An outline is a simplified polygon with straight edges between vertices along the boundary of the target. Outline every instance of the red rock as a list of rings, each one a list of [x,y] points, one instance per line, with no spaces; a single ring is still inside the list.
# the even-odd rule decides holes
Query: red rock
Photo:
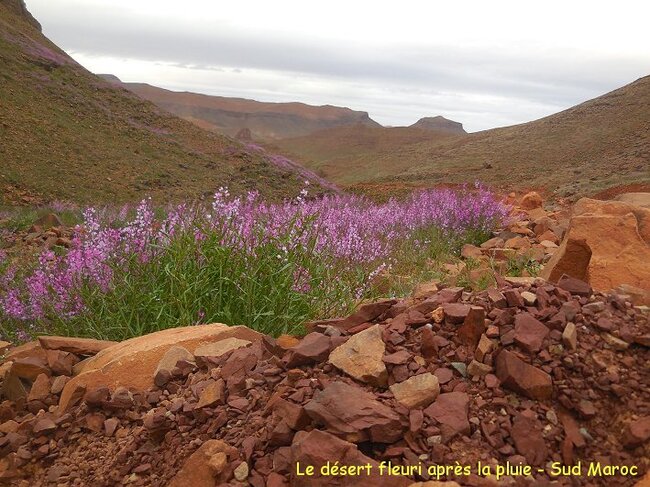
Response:
[[[116,430],[120,423],[118,418],[109,418],[104,421],[104,431],[106,436],[113,436]]]
[[[559,419],[563,426],[565,433],[566,437],[570,440],[572,444],[579,448],[586,446],[586,441],[582,435],[579,430],[579,426],[574,418],[570,414],[570,413],[561,408],[558,414]]]
[[[105,417],[104,415],[97,413],[86,414],[85,418],[86,427],[90,430],[97,433],[102,431],[104,425]]]
[[[159,362],[154,373],[153,381],[156,386],[162,387],[171,379],[173,370],[177,363],[182,360],[190,362],[194,362],[194,355],[190,353],[187,349],[181,346],[171,346],[165,353]]]
[[[543,341],[550,331],[545,325],[536,319],[530,313],[521,313],[515,316],[515,330],[514,341],[525,350],[530,353],[534,353],[540,351],[542,347]]]
[[[475,348],[479,342],[482,334],[486,331],[485,320],[485,309],[479,306],[471,306],[467,314],[461,327],[457,331],[457,336],[460,342],[472,348]]]
[[[480,248],[470,244],[464,244],[461,250],[461,256],[466,259],[480,259],[483,255]]]
[[[650,209],[635,209],[620,202],[604,202],[583,198],[574,206],[574,214],[562,244],[542,271],[542,276],[551,280],[557,280],[564,274],[587,281],[595,290],[604,291],[625,284],[649,290],[650,274],[650,228],[649,221]],[[580,246],[588,249],[579,254],[580,259],[576,258],[577,251],[570,255],[569,250]],[[587,261],[588,252],[592,253]]]
[[[585,400],[580,400],[576,408],[581,417],[588,419],[592,418],[592,417],[596,416],[597,411],[595,405],[591,401]]]
[[[440,384],[445,384],[452,380],[453,378],[453,372],[451,369],[447,368],[438,368],[434,371],[434,375],[438,378]]]
[[[110,392],[109,388],[105,387],[98,387],[86,391],[84,397],[84,401],[88,406],[95,407],[101,407],[110,400]]]
[[[487,387],[491,389],[498,387],[500,385],[500,381],[499,380],[495,375],[491,374],[487,374],[485,377],[485,382]]]
[[[526,458],[527,464],[537,466],[543,465],[548,453],[545,440],[542,434],[542,427],[532,411],[528,410],[516,415],[513,420],[513,424],[510,433],[518,452]]]
[[[646,416],[628,424],[625,430],[622,443],[627,448],[635,448],[645,444],[650,438],[650,416]]]
[[[551,377],[543,371],[533,366],[526,363],[520,359],[513,353],[503,349],[496,358],[496,374],[501,382],[502,386],[529,397],[533,399],[543,400],[551,398],[553,391],[553,385]]]
[[[503,292],[509,307],[524,307],[525,303],[518,290],[514,289],[505,289]]]
[[[298,404],[292,403],[277,396],[276,398],[272,399],[267,407],[280,420],[285,422],[288,426],[294,430],[301,430],[306,428],[310,424],[311,420],[304,407]]]
[[[425,359],[430,360],[437,356],[438,350],[438,346],[436,343],[434,334],[430,327],[423,327],[421,334],[421,354]]]
[[[392,354],[384,355],[382,359],[384,363],[394,365],[400,365],[405,364],[413,358],[413,355],[409,351],[405,350],[401,350]]]
[[[587,297],[591,296],[593,293],[591,286],[586,282],[577,278],[569,276],[565,274],[561,276],[557,283],[558,287],[567,291],[573,295],[577,295]]]
[[[315,430],[309,432],[301,431],[295,435],[291,448],[291,470],[289,474],[290,483],[291,487],[329,487],[333,485],[341,487],[407,487],[413,482],[403,477],[383,475],[379,475],[378,462],[362,454],[353,443],[346,442],[326,432]],[[321,468],[329,463],[338,465],[371,466],[370,475],[365,474],[340,476],[321,475]],[[315,476],[299,476],[295,468],[298,463],[302,466],[313,465]]]
[[[445,315],[446,320],[450,323],[455,324],[461,324],[466,318],[470,311],[470,306],[466,304],[458,303],[444,303],[443,308]]]
[[[494,288],[488,288],[487,291],[488,298],[493,305],[498,308],[505,308],[507,305],[507,301],[504,295],[498,290]]]
[[[56,430],[56,424],[50,418],[44,418],[37,421],[34,425],[33,429],[33,433],[36,435],[42,434],[46,434]]]
[[[376,400],[375,396],[358,387],[349,385],[343,382],[337,381],[329,384],[321,391],[314,392],[314,398],[303,407],[313,421],[324,426],[327,431],[348,441],[358,442],[369,441],[384,443],[392,443],[400,439],[404,431],[400,418],[392,409]]]
[[[80,360],[73,354],[68,352],[57,350],[46,350],[47,362],[49,367],[55,375],[60,375],[71,376],[73,371],[73,366]]]
[[[393,299],[390,299],[361,305],[357,311],[337,325],[336,326],[341,329],[346,330],[367,322],[371,322],[389,310],[397,301]]]
[[[44,360],[38,357],[26,357],[14,360],[10,370],[9,375],[32,381],[34,381],[41,373],[51,377],[51,372]]]
[[[289,349],[289,353],[287,361],[287,367],[291,368],[312,363],[319,363],[325,361],[329,355],[332,345],[331,338],[321,333],[314,332],[307,335],[296,345]]]
[[[440,394],[434,403],[424,410],[424,414],[440,423],[443,437],[443,441],[447,441],[458,434],[470,435],[470,425],[468,420],[469,404],[469,397],[466,393],[460,392],[452,392]]]

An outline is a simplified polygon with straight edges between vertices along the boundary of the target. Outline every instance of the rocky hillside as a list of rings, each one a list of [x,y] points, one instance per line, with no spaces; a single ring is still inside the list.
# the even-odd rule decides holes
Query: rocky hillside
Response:
[[[342,184],[360,183],[369,194],[381,191],[388,186],[406,189],[421,186],[479,181],[504,188],[541,189],[558,196],[575,198],[600,192],[608,188],[636,184],[636,191],[646,191],[650,184],[650,77],[645,77],[617,90],[564,111],[533,122],[445,139],[433,134],[428,139],[405,141],[399,139],[360,152],[352,150],[346,152],[337,148],[335,157],[329,152],[319,148],[338,145],[337,134],[319,134],[311,142],[308,137],[286,142],[286,148],[304,164],[322,170],[322,174]]]
[[[28,13],[22,0],[0,0],[0,173],[1,199],[11,199],[10,194],[23,194],[17,202],[29,202],[41,196],[46,200],[61,199],[93,204],[137,199],[150,194],[158,201],[196,196],[227,185],[234,193],[257,189],[265,195],[278,197],[298,193],[305,178],[278,167],[260,154],[252,153],[230,139],[201,129],[161,110],[151,103],[88,72],[42,35],[38,24]]]
[[[464,129],[462,123],[453,121],[441,116],[434,117],[426,117],[422,118],[409,127],[440,132],[447,132],[451,134],[464,134],[468,133]]]
[[[118,83],[139,96],[176,115],[192,122],[206,129],[235,137],[242,129],[249,129],[254,140],[260,141],[305,135],[326,128],[359,124],[373,127],[379,125],[370,118],[367,112],[354,111],[348,108],[329,106],[313,106],[300,103],[266,103],[247,99],[205,95],[188,92],[176,92],[141,83],[122,83],[111,75],[100,75],[106,79]]]

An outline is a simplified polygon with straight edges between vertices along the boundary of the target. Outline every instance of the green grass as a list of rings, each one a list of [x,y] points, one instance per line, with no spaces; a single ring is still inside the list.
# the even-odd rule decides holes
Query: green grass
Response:
[[[293,251],[283,257],[281,249],[285,242],[275,241],[257,248],[255,256],[219,243],[220,236],[213,234],[198,243],[192,234],[174,240],[156,259],[144,264],[135,256],[124,266],[116,267],[111,290],[107,293],[94,286],[83,286],[80,293],[87,311],[71,319],[61,319],[57,313],[50,313],[49,332],[77,336],[87,336],[115,340],[121,340],[168,328],[201,323],[223,322],[232,325],[246,325],[260,332],[277,336],[284,333],[301,334],[303,330],[301,324],[315,317],[336,316],[350,312],[356,303],[355,292],[364,286],[368,273],[362,269],[345,269],[323,259],[315,259],[309,246]],[[294,289],[294,275],[302,269],[309,272],[309,291]]]

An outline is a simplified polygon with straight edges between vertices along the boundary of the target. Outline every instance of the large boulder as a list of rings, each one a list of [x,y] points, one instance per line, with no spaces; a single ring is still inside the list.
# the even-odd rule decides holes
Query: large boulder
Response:
[[[618,195],[615,199],[622,202],[630,204],[636,206],[650,209],[650,193],[646,192],[638,192],[634,193],[626,193]]]
[[[590,214],[593,215],[606,215],[623,216],[629,213],[633,213],[637,221],[640,236],[648,244],[650,244],[650,209],[623,201],[604,201],[587,198],[582,198],[576,202],[572,211],[572,217]]]
[[[542,277],[555,282],[564,274],[589,282],[596,291],[607,291],[625,283],[643,289],[650,289],[650,210],[620,202],[605,202],[583,198],[577,202],[564,240],[542,272]]]
[[[112,390],[120,386],[142,390],[146,390],[154,385],[154,376],[158,365],[167,351],[174,346],[181,346],[192,354],[199,347],[231,338],[237,338],[253,342],[258,340],[263,336],[252,329],[242,326],[229,326],[221,323],[169,329],[124,341],[103,350],[85,363],[79,374],[71,379],[65,386],[60,399],[59,408],[62,413],[70,406],[71,399],[84,388],[107,387]]]

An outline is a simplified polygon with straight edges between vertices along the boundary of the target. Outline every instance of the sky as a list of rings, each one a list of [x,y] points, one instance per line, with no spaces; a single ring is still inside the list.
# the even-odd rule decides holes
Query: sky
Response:
[[[617,88],[650,73],[650,34],[646,25],[650,14],[650,2],[643,0],[592,1],[568,0],[442,0],[331,0],[325,1],[263,0],[25,0],[30,11],[42,23],[44,33],[90,71],[113,74],[128,82],[145,82],[168,89],[275,102],[297,101],[317,105],[336,105],[369,112],[371,118],[387,126],[410,125],[422,117],[441,115],[459,122],[470,132],[529,121],[549,115]]]

